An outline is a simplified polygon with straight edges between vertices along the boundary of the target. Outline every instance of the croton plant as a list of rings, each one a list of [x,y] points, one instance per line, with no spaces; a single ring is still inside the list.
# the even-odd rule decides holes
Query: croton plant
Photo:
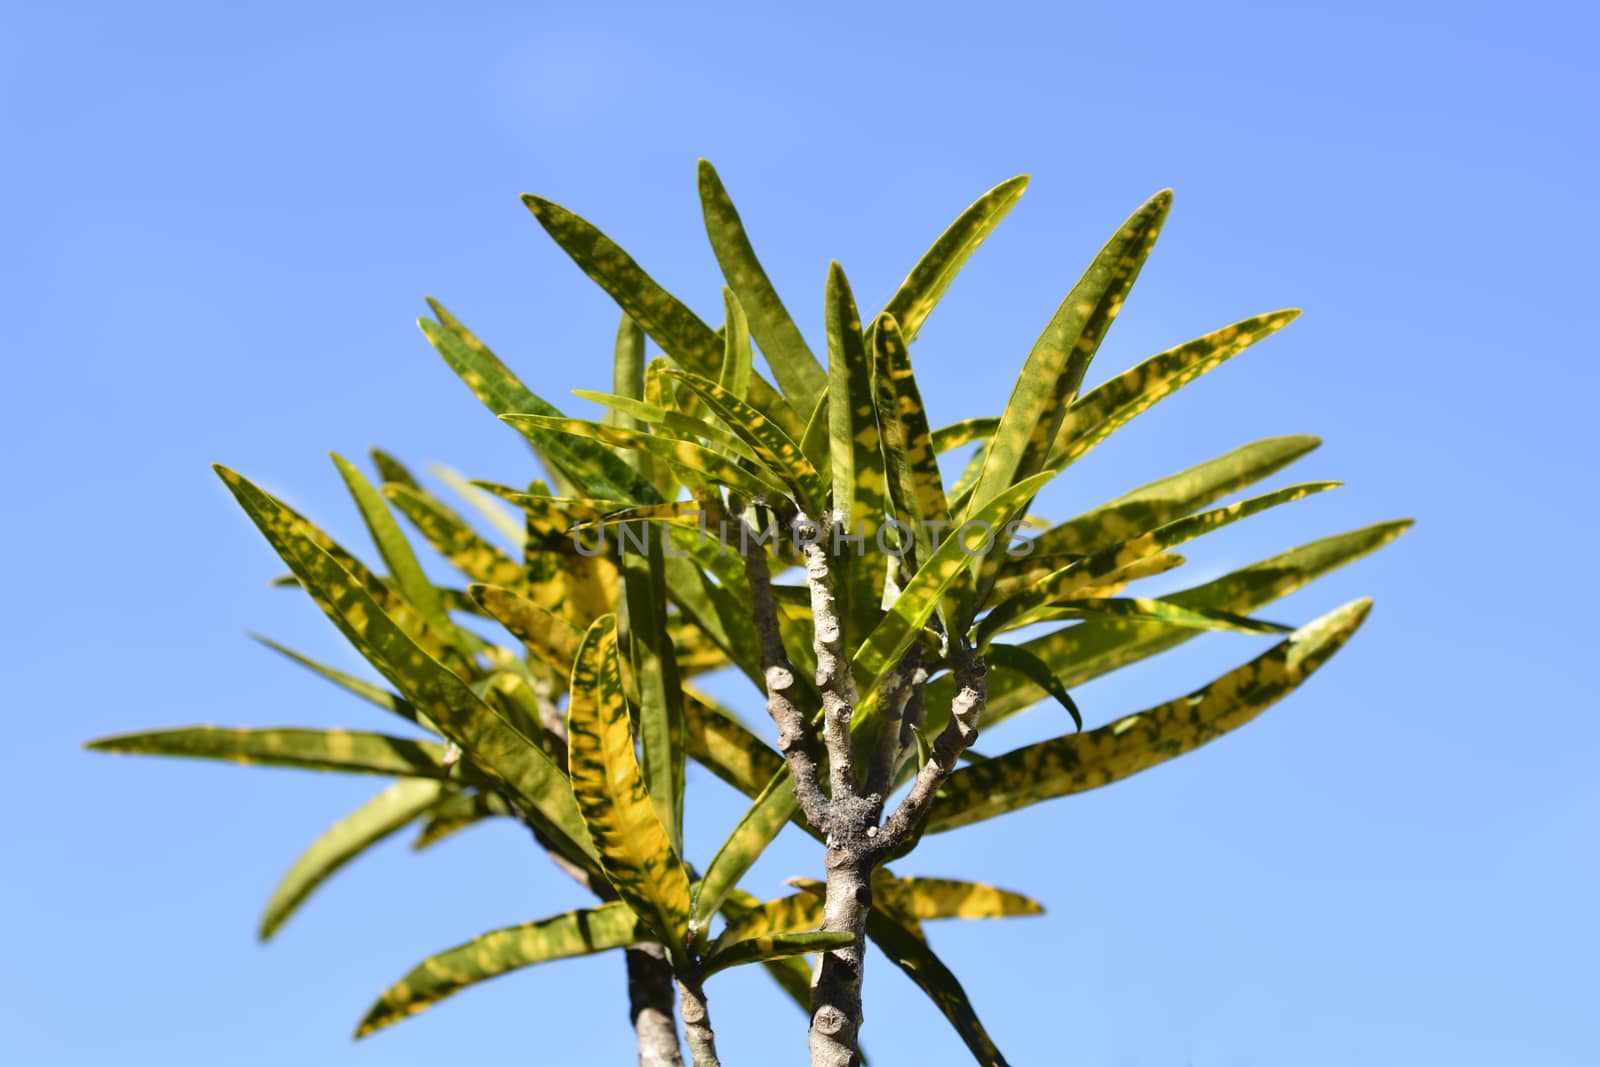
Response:
[[[427,958],[379,995],[355,1031],[362,1038],[492,977],[561,958],[621,949],[641,1065],[718,1063],[705,983],[720,972],[760,965],[807,1014],[811,1063],[831,1067],[861,1062],[862,977],[868,940],[925,992],[980,1064],[1006,1062],[956,978],[931,949],[926,921],[1038,914],[1034,899],[980,882],[902,874],[920,840],[1113,782],[1190,751],[1250,720],[1303,682],[1361,626],[1371,602],[1360,599],[1294,628],[1254,618],[1258,609],[1398,537],[1408,521],[1385,522],[1314,541],[1176,593],[1141,596],[1136,584],[1184,565],[1176,549],[1236,521],[1335,487],[1308,481],[1223,503],[1318,447],[1308,435],[1255,440],[1056,524],[1031,513],[1036,493],[1135,415],[1293,321],[1293,309],[1257,315],[1159,353],[1084,392],[1087,369],[1161,230],[1172,197],[1161,191],[1123,221],[1042,329],[1002,414],[932,425],[909,352],[957,272],[1025,191],[1019,176],[982,195],[935,241],[880,313],[863,318],[841,267],[830,265],[824,295],[825,354],[819,358],[775,291],[715,170],[702,161],[698,185],[708,240],[724,277],[722,326],[707,324],[601,231],[568,209],[532,195],[523,199],[541,226],[621,308],[609,392],[579,392],[607,409],[603,422],[567,418],[436,301],[422,333],[481,402],[532,446],[541,479],[520,487],[444,477],[459,503],[440,498],[386,452],[371,453],[377,479],[334,457],[377,550],[371,565],[237,472],[216,470],[302,588],[389,685],[357,678],[269,640],[265,644],[386,714],[393,732],[197,726],[104,738],[91,748],[380,776],[393,782],[313,842],[271,894],[259,928],[267,939],[341,866],[409,826],[420,849],[485,819],[518,819],[554,863],[594,894],[593,906],[481,934]],[[1217,628],[1261,635],[1263,652],[1196,691],[1086,729],[1070,690]],[[684,784],[689,759],[749,797],[749,808],[714,856],[684,854]],[[792,880],[792,894],[762,901],[739,887],[755,859],[789,825],[819,842],[820,866]],[[978,731],[1050,700],[1066,707],[1074,726],[1059,736],[986,758],[971,750]],[[753,697],[729,708],[704,686],[715,671],[747,678]],[[461,574],[461,586],[437,583],[416,554],[416,536]]]

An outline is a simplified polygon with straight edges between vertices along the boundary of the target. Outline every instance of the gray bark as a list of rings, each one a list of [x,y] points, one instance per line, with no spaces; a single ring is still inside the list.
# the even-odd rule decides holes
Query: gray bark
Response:
[[[626,959],[630,1018],[636,1034],[639,1067],[684,1067],[674,1015],[673,971],[664,948],[652,942],[626,949]]]

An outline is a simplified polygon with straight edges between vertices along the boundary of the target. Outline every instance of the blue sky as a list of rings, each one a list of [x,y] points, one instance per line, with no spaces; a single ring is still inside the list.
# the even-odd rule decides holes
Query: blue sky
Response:
[[[1585,1064],[1600,1063],[1594,690],[1583,532],[1594,522],[1594,11],[1579,3],[1332,5],[765,5],[49,4],[9,4],[0,80],[8,163],[0,172],[0,277],[11,301],[3,433],[11,610],[5,614],[8,825],[0,1009],[10,1063],[434,1065],[474,1056],[559,1064],[629,1062],[619,957],[532,970],[490,984],[358,1046],[347,1035],[373,995],[424,955],[483,931],[583,903],[511,827],[485,827],[416,858],[397,840],[338,877],[266,948],[251,936],[259,905],[300,848],[377,784],[285,772],[92,756],[76,746],[96,734],[187,722],[387,726],[243,637],[254,628],[348,666],[357,661],[310,603],[265,584],[280,568],[206,466],[221,460],[286,496],[351,544],[362,532],[325,452],[361,455],[370,444],[506,482],[527,478],[526,453],[452,378],[412,325],[426,293],[442,298],[547,397],[605,384],[615,310],[540,232],[515,195],[537,191],[589,216],[713,322],[721,313],[692,183],[697,156],[717,162],[778,285],[816,344],[827,260],[841,259],[865,305],[877,305],[944,225],[978,193],[1018,171],[1032,188],[933,315],[915,353],[936,423],[1000,410],[1031,340],[1102,239],[1149,193],[1176,187],[1174,216],[1091,376],[1260,310],[1304,306],[1300,322],[1124,430],[1041,501],[1057,517],[1256,437],[1310,431],[1328,442],[1291,473],[1349,485],[1197,545],[1191,567],[1212,574],[1317,536],[1404,514],[1420,521],[1397,545],[1280,604],[1277,616],[1300,622],[1358,594],[1378,598],[1369,625],[1312,685],[1236,736],[1120,785],[932,840],[903,873],[978,875],[1041,897],[1046,918],[931,932],[1013,1062],[1116,1065]],[[728,1063],[804,1063],[803,1019],[756,975],[731,974],[709,989]],[[869,964],[867,1043],[878,1064],[962,1062],[956,1038],[881,956]],[[1221,634],[1076,694],[1097,722],[1186,691],[1259,647]],[[703,862],[742,808],[704,775],[691,791],[690,856]],[[751,875],[759,892],[818,867],[811,846],[786,839]],[[1062,728],[1045,708],[981,744],[994,752]]]

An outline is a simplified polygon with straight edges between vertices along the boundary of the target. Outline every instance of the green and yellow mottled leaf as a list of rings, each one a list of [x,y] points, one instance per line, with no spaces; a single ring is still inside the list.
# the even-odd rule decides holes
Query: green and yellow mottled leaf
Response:
[[[1096,350],[1122,305],[1160,231],[1171,204],[1171,190],[1163,190],[1135,211],[1099,252],[1079,282],[1070,291],[1030,353],[987,452],[986,464],[972,499],[974,507],[980,505],[1005,488],[1043,468],[1059,430]]]
[[[707,953],[714,954],[721,948],[751,938],[813,930],[820,926],[823,915],[823,897],[815,892],[804,891],[764,902],[741,910],[737,918],[731,918]]]
[[[472,599],[523,643],[536,658],[560,672],[562,676],[569,676],[583,633],[569,621],[542,608],[531,600],[503,587],[483,584],[475,584],[468,589]]]
[[[572,789],[608,881],[680,963],[684,960],[690,905],[688,876],[650,799],[644,776],[638,764],[623,688],[614,616],[603,616],[586,633],[573,666],[568,713],[569,763]]]
[[[921,258],[884,309],[898,321],[906,344],[914,341],[927,317],[969,258],[1021,197],[1028,184],[1027,176],[1016,176],[991,189],[966,209]]]
[[[449,639],[457,636],[456,627],[448,618],[438,591],[428,578],[384,499],[353,464],[334,452],[332,458],[357,505],[366,526],[386,566],[396,591],[414,607],[429,625]]]
[[[1071,406],[1060,426],[1050,457],[1050,465],[1060,468],[1071,464],[1121,426],[1183,386],[1292,322],[1300,313],[1298,309],[1287,309],[1244,320],[1152,357],[1099,386]]]
[[[667,371],[668,375],[693,390],[732,430],[754,453],[757,458],[774,477],[792,490],[804,512],[815,515],[820,513],[823,491],[820,475],[806,458],[800,446],[777,425],[716,382],[686,371]]]
[[[527,388],[477,337],[465,328],[442,304],[430,298],[429,304],[439,321],[419,320],[420,327],[432,345],[485,406],[497,415],[513,412],[529,412],[557,416],[562,412]],[[654,488],[614,454],[592,442],[579,441],[554,435],[534,435],[531,442],[557,475],[581,485],[586,494],[614,499],[648,501],[655,498]]]
[[[1025,895],[986,884],[952,879],[920,877],[896,878],[880,868],[872,883],[875,902],[881,899],[885,906],[900,916],[918,921],[953,919],[973,920],[1036,915],[1044,914],[1044,908],[1039,902]]]
[[[524,584],[523,567],[497,547],[485,540],[450,511],[441,508],[436,499],[401,484],[392,483],[384,485],[384,493],[407,517],[430,544],[454,566],[474,581],[513,587]]]
[[[1121,618],[1160,621],[1170,625],[1212,630],[1227,630],[1258,634],[1281,634],[1290,632],[1293,628],[1285,625],[1214,610],[1188,608],[1157,598],[1088,597],[1079,589],[1069,598],[1012,616],[1001,624],[989,629],[987,618],[977,629],[980,646],[999,631],[1019,628],[1037,621],[1070,618],[1093,619]]]
[[[980,628],[980,635],[988,636],[1014,620],[1025,620],[1034,609],[1057,603],[1129,565],[1258,513],[1339,486],[1338,482],[1312,482],[1288,487],[1173,521],[1129,541],[1110,546],[1052,572],[1022,592],[994,608],[985,618]]]
[[[267,727],[263,728],[204,726],[174,728],[106,737],[87,742],[86,748],[96,751],[220,760],[243,765],[277,766],[319,771],[444,779],[452,773],[443,760],[443,747],[433,743],[358,731]]]
[[[610,410],[608,422],[626,430],[630,427],[611,418],[611,413],[630,421],[654,427],[667,436],[682,440],[700,440],[731,452],[743,459],[756,460],[756,454],[738,435],[715,423],[654,404],[620,395],[580,389],[573,391],[573,395],[607,406]]]
[[[929,428],[924,405],[912,370],[907,343],[896,319],[886,314],[880,317],[873,331],[874,353],[878,378],[880,427],[884,430],[891,488],[898,486],[899,509],[910,512],[901,519],[912,524],[919,559],[927,559],[942,541],[951,518],[937,458],[938,449]]]
[[[358,1039],[426,1009],[466,987],[533,964],[625,947],[644,939],[636,918],[624,903],[616,902],[486,933],[452,949],[426,959],[381,995],[355,1030]]]
[[[759,262],[725,187],[709,162],[701,159],[698,169],[698,185],[707,234],[724,276],[743,310],[749,315],[749,328],[765,355],[779,384],[801,417],[808,417],[816,408],[827,382],[826,372],[810,350]]]
[[[787,497],[788,490],[773,477],[742,468],[735,462],[695,442],[656,435],[626,431],[596,423],[534,415],[510,414],[501,418],[519,428],[585,437],[623,448],[635,449],[660,457],[680,470],[696,473],[719,484],[759,496]]]
[[[956,771],[947,781],[930,816],[927,832],[951,830],[1044,800],[1101,787],[1188,752],[1248,722],[1299,686],[1344,644],[1366,618],[1372,603],[1364,598],[1345,605],[1300,628],[1264,654],[1186,696],[1125,717],[1091,732],[1050,739]]]
[[[756,797],[784,767],[783,757],[734,717],[707,696],[685,687],[686,744],[690,755],[718,777],[747,796]]]
[[[420,711],[464,751],[471,753],[474,766],[504,787],[530,820],[576,860],[588,863],[593,853],[564,774],[545,752],[479,698],[469,685],[427,654],[373,599],[350,573],[318,544],[302,520],[240,475],[219,466],[217,471],[240,504],[320,606],[357,649]]]
[[[685,731],[681,680],[668,628],[665,595],[665,564],[662,537],[649,538],[643,553],[630,553],[623,556],[623,612],[619,615],[621,646],[627,650],[633,685],[638,701],[637,718],[645,784],[660,821],[668,830],[672,846],[681,853],[685,778]]]
[[[931,443],[934,451],[939,454],[955,449],[975,441],[986,441],[996,433],[1000,424],[1000,417],[978,417],[960,421],[933,431],[931,435]]]
[[[413,822],[439,800],[445,787],[438,781],[410,779],[391,785],[326,831],[300,856],[272,893],[259,924],[259,936],[263,941],[270,938],[319,885],[362,852]]]
[[[520,520],[507,512],[493,496],[464,476],[450,467],[436,463],[429,465],[429,471],[452,490],[502,536],[514,542],[519,542],[524,535],[524,526]]]
[[[724,944],[701,962],[702,974],[707,977],[733,966],[842,948],[854,944],[855,936],[847,931],[811,931],[761,936]]]
[[[741,399],[748,393],[753,360],[748,323],[745,313],[734,292],[725,286],[723,292],[726,321],[724,336],[724,356],[717,383],[731,395]]]

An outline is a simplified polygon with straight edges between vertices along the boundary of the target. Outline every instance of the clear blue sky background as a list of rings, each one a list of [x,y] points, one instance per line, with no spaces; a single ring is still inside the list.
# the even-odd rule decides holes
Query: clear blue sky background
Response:
[[[715,269],[696,214],[694,159],[716,161],[788,302],[817,342],[826,261],[841,258],[865,304],[876,306],[949,219],[989,185],[1026,170],[1034,185],[929,322],[917,354],[936,422],[1000,410],[1029,343],[1103,237],[1150,192],[1176,187],[1174,217],[1092,376],[1249,313],[1299,304],[1303,320],[1122,432],[1043,501],[1058,517],[1254,437],[1314,431],[1329,442],[1292,474],[1347,479],[1348,487],[1196,545],[1190,566],[1207,576],[1313,537],[1407,513],[1420,522],[1399,544],[1278,606],[1274,616],[1303,621],[1354,595],[1378,597],[1370,625],[1305,692],[1198,755],[1108,789],[931,841],[907,873],[981,874],[1044,899],[1046,918],[931,932],[1003,1048],[1020,1065],[1600,1064],[1596,721],[1592,654],[1595,271],[1594,11],[1577,3],[1470,4],[806,5],[642,6],[23,2],[8,5],[0,71],[5,358],[6,772],[0,1023],[9,1064],[439,1064],[486,1058],[544,1064],[629,1063],[620,957],[536,969],[494,982],[359,1046],[347,1036],[373,995],[424,955],[482,931],[583,903],[511,827],[486,827],[415,858],[398,839],[335,880],[265,949],[251,938],[258,906],[300,848],[377,784],[287,772],[91,756],[76,747],[93,734],[188,722],[388,726],[243,637],[254,627],[349,666],[357,661],[308,601],[265,584],[280,568],[206,467],[220,459],[284,494],[353,544],[362,534],[325,451],[359,455],[371,444],[507,482],[528,477],[524,449],[454,381],[412,325],[426,292],[442,297],[547,397],[605,383],[614,309],[536,228],[515,194],[539,191],[599,222],[707,318],[720,319]],[[915,990],[879,958],[870,964],[867,1039],[876,1064],[961,1063],[964,1051]],[[727,1063],[803,1063],[803,1018],[754,973],[711,986]],[[1260,646],[1215,635],[1148,671],[1107,677],[1077,695],[1098,722],[1187,690]],[[703,775],[692,793],[690,856],[704,862],[741,807]],[[751,875],[758,892],[819,867],[811,845],[789,840]],[[985,738],[991,752],[1062,728],[1057,711]]]

